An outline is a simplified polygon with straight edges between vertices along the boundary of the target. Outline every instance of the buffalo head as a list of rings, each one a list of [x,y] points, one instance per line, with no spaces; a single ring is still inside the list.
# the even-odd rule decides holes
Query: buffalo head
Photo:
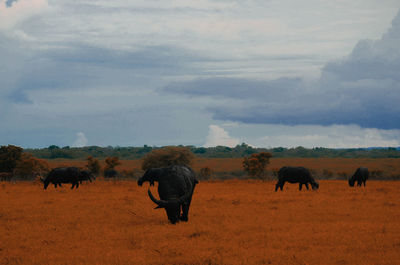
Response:
[[[319,183],[314,181],[312,183],[311,181],[311,186],[313,190],[315,190],[319,189]]]
[[[151,200],[158,205],[155,209],[164,208],[167,214],[168,220],[173,224],[174,224],[179,221],[182,201],[182,198],[173,199],[167,200],[169,201],[163,200],[158,200],[154,197],[149,188],[148,193],[148,194]]]
[[[89,180],[91,183],[93,178],[94,180],[95,178],[95,176],[91,171],[87,170],[81,170],[79,176],[80,180]]]
[[[146,171],[142,177],[138,179],[138,182],[137,182],[139,186],[142,186],[145,181],[149,181],[150,182],[150,186],[154,186],[154,182],[157,181],[158,181],[160,174],[161,174],[160,169],[156,168],[152,169],[150,169],[146,170]]]
[[[348,180],[349,185],[350,187],[354,187],[355,181],[353,177],[352,178]]]

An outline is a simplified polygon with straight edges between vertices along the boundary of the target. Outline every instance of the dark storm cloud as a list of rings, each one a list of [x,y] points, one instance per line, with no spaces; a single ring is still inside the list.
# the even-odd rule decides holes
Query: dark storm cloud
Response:
[[[263,124],[308,125],[356,124],[364,127],[386,129],[400,129],[400,13],[393,20],[391,29],[379,40],[375,41],[362,40],[356,45],[350,55],[341,61],[329,62],[323,67],[320,79],[313,83],[308,83],[302,79],[290,78],[284,78],[267,81],[255,81],[243,78],[215,78],[201,79],[171,84],[165,87],[165,92],[198,96],[235,99],[237,104],[230,103],[225,105],[221,102],[218,106],[208,107],[214,118],[220,120],[240,121],[244,123]]]
[[[184,82],[177,82],[167,85],[164,89],[164,91],[172,93],[183,94],[194,96],[208,96],[239,99],[261,98],[276,97],[290,92],[290,90],[301,85],[301,80],[297,78],[285,78],[269,81],[261,81],[238,78],[203,78]]]
[[[400,89],[396,80],[367,80],[359,82],[345,82],[341,80],[320,80],[314,84],[307,84],[302,80],[294,78],[290,79],[284,78],[271,81],[254,81],[245,79],[223,78],[212,78],[172,84],[166,87],[164,91],[195,96],[201,96],[234,99],[237,103],[221,104],[207,108],[215,119],[237,121],[256,124],[274,124],[297,125],[306,124],[310,125],[357,124],[363,127],[372,127],[385,129],[400,128],[400,110],[398,106]]]
[[[16,103],[32,103],[26,92],[29,91],[43,89],[82,89],[89,86],[128,86],[136,84],[142,80],[137,76],[171,76],[179,74],[181,75],[194,70],[188,63],[199,60],[199,58],[182,49],[164,46],[154,46],[146,47],[133,51],[122,51],[82,45],[73,45],[71,44],[68,49],[54,49],[38,53],[31,57],[25,56],[23,65],[20,70],[20,73],[8,97],[11,100]]]

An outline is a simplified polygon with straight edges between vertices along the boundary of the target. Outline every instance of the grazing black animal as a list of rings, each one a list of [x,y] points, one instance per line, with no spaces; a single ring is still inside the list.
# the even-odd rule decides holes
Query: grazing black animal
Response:
[[[369,176],[369,172],[367,168],[363,167],[359,167],[348,181],[350,187],[354,187],[355,182],[357,181],[357,186],[361,186],[363,182],[364,188],[366,185],[366,180],[367,180]]]
[[[108,169],[104,171],[104,177],[107,178],[115,178],[119,176],[119,172],[114,169]]]
[[[12,173],[8,172],[0,172],[0,181],[10,181],[13,175]]]
[[[81,170],[80,173],[79,178],[79,182],[81,185],[83,181],[85,181],[90,180],[88,181],[92,182],[92,179],[95,179],[95,177],[92,173],[91,171],[87,170]]]
[[[44,189],[48,189],[47,188],[50,183],[54,184],[54,187],[57,188],[57,185],[61,187],[61,183],[71,183],[72,185],[71,189],[75,188],[74,187],[78,188],[79,186],[79,182],[82,178],[82,180],[87,176],[87,172],[83,171],[76,167],[59,167],[61,168],[56,168],[50,171],[46,177],[46,178],[42,179],[42,180],[44,184]]]
[[[155,209],[160,208],[164,208],[166,212],[169,221],[173,224],[180,221],[188,221],[188,213],[192,197],[195,187],[198,182],[193,171],[190,167],[178,165],[168,167],[148,169],[138,181],[138,185],[141,186],[145,181],[149,181],[152,187],[157,180],[158,184],[158,193],[161,200],[157,200],[152,194],[149,188],[148,193],[151,200],[158,205]]]
[[[309,170],[303,167],[282,167],[278,172],[278,181],[274,190],[277,191],[279,187],[282,191],[285,183],[285,182],[294,183],[299,183],[299,191],[300,189],[301,191],[303,183],[306,187],[308,191],[309,188],[308,183],[310,183],[313,190],[319,189],[319,185],[314,179],[311,175]]]

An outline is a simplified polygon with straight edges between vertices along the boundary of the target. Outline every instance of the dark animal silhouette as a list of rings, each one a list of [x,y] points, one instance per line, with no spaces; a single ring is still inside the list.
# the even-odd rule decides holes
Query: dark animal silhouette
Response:
[[[319,185],[314,179],[311,175],[309,170],[303,167],[282,167],[278,172],[278,181],[274,190],[277,191],[279,187],[282,191],[285,183],[285,182],[294,183],[299,183],[299,191],[300,189],[301,191],[303,183],[306,187],[308,191],[309,188],[308,183],[310,183],[313,190],[319,189]]]
[[[104,177],[107,178],[115,178],[119,176],[119,172],[114,169],[108,169],[104,171]]]
[[[363,182],[364,188],[366,185],[366,180],[367,180],[369,176],[369,172],[367,168],[363,167],[359,167],[348,181],[350,187],[354,187],[355,182],[357,181],[357,186],[361,186]]]
[[[169,221],[173,224],[180,221],[188,221],[188,216],[190,204],[195,187],[198,182],[193,171],[190,167],[178,165],[168,167],[148,169],[138,181],[138,185],[141,186],[145,181],[149,181],[150,185],[153,186],[155,181],[159,182],[158,187],[159,200],[154,197],[149,188],[148,193],[151,200],[158,205],[155,209],[160,208],[164,208],[166,212]]]
[[[81,185],[83,181],[85,181],[90,180],[88,181],[92,182],[92,179],[95,179],[95,177],[92,173],[91,171],[87,170],[81,170],[79,176],[79,182]]]
[[[0,172],[0,181],[11,181],[12,175],[13,177],[13,174],[9,172]]]
[[[54,184],[54,187],[57,188],[57,185],[61,187],[61,183],[71,183],[72,185],[71,189],[75,188],[74,187],[78,188],[79,186],[79,182],[80,180],[84,180],[87,176],[87,171],[83,171],[76,167],[59,167],[61,168],[56,168],[51,170],[46,177],[47,178],[42,179],[42,180],[44,184],[44,189],[48,189],[47,188],[50,183]]]

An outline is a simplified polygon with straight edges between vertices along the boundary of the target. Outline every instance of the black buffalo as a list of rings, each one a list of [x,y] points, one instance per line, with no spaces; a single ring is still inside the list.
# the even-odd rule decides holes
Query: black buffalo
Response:
[[[0,181],[10,181],[13,175],[12,173],[8,172],[0,172]]]
[[[367,180],[369,176],[369,172],[367,168],[363,167],[359,167],[348,181],[350,187],[354,187],[355,182],[357,181],[357,186],[361,186],[363,182],[364,187],[366,184],[366,180]]]
[[[300,189],[301,191],[303,183],[306,187],[308,191],[309,188],[308,183],[310,183],[313,190],[319,189],[319,185],[314,179],[311,175],[309,170],[303,167],[282,167],[278,172],[278,181],[274,190],[277,191],[279,187],[282,191],[285,183],[285,182],[294,183],[299,183],[299,191]]]
[[[42,180],[44,184],[44,189],[48,189],[47,188],[50,183],[54,184],[54,187],[57,188],[57,185],[61,187],[61,183],[71,183],[72,185],[71,189],[75,188],[74,187],[78,188],[79,186],[79,182],[83,180],[90,179],[92,176],[89,171],[85,170],[80,170],[79,168],[75,167],[60,167],[51,170],[46,177],[47,178],[42,179]]]
[[[149,181],[150,185],[154,185],[155,180],[159,183],[158,188],[159,200],[154,197],[149,188],[148,193],[151,200],[158,205],[155,209],[160,208],[165,208],[169,221],[173,224],[180,221],[188,221],[188,213],[192,197],[195,187],[198,182],[192,169],[186,166],[175,165],[169,167],[148,169],[138,181],[138,185],[141,186],[145,181]]]
[[[92,173],[91,171],[87,170],[81,170],[78,178],[79,179],[79,183],[82,184],[83,180],[84,181],[90,180],[88,181],[92,182],[92,179],[95,179],[95,177]]]
[[[119,177],[120,173],[119,175],[119,172],[114,169],[108,169],[104,171],[104,177],[107,178],[114,178]]]

